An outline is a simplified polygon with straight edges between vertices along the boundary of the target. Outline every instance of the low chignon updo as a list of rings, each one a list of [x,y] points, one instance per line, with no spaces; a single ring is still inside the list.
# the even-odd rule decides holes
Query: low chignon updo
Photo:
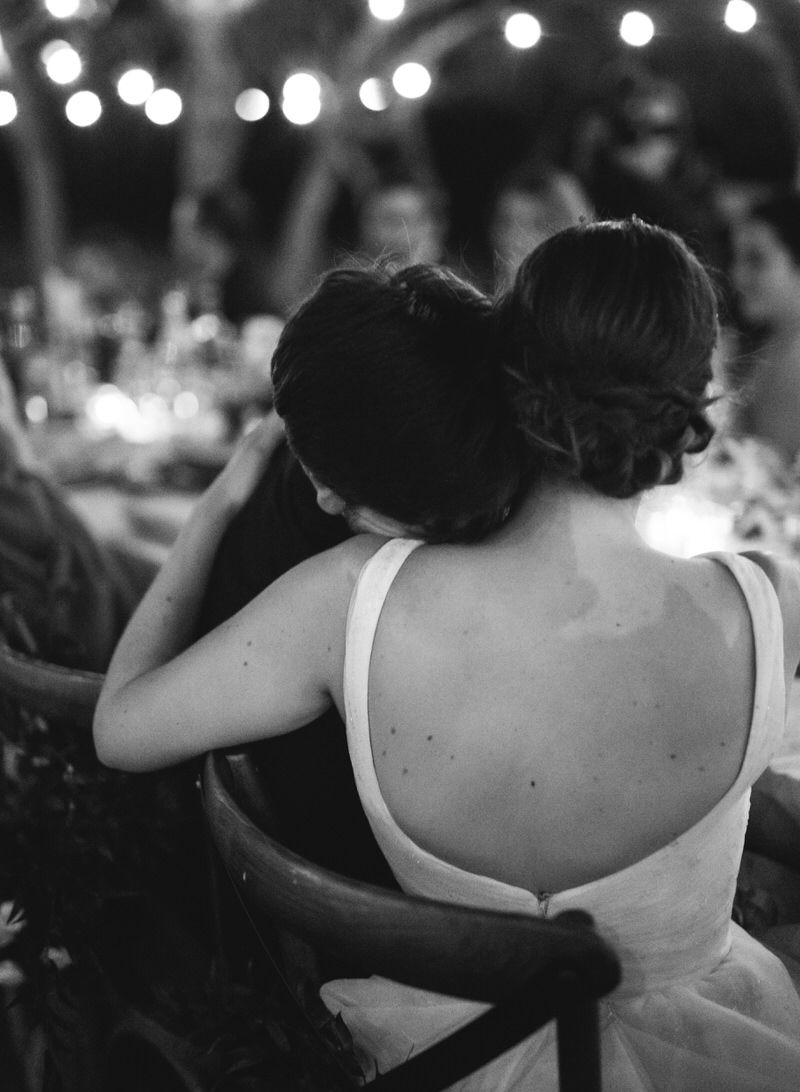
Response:
[[[552,474],[583,482],[609,497],[628,498],[656,485],[677,482],[683,473],[683,455],[704,450],[715,431],[707,415],[713,353],[718,336],[717,291],[702,263],[676,234],[636,219],[603,221],[568,228],[541,244],[523,261],[511,290],[499,304],[509,396],[518,426],[528,446],[532,474]]]
[[[287,322],[271,362],[275,405],[284,422],[290,443],[306,469],[352,507],[365,506],[412,529],[427,541],[469,541],[482,537],[503,522],[518,493],[525,458],[505,395],[505,379],[494,349],[494,311],[490,299],[448,269],[418,264],[397,271],[379,267],[335,270],[325,276],[314,293]]]

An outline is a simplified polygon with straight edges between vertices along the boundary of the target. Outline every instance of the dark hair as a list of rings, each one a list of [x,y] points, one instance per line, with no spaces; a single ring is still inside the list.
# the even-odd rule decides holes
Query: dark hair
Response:
[[[521,431],[528,443],[533,473],[554,474],[582,481],[610,497],[627,498],[656,485],[680,480],[683,454],[704,451],[714,432],[707,415],[707,386],[712,377],[711,358],[718,335],[717,294],[707,271],[676,234],[635,219],[572,226],[545,241],[526,258],[507,297],[499,303],[506,344],[510,397]]]
[[[768,225],[792,257],[793,262],[800,265],[800,193],[793,190],[776,194],[757,203],[749,210],[748,219],[759,221]]]
[[[337,270],[327,274],[316,291],[286,324],[272,360],[275,407],[284,421],[290,443],[304,466],[350,506],[366,506],[414,529],[430,541],[465,541],[479,537],[501,523],[516,493],[521,473],[520,442],[504,399],[502,370],[491,351],[493,324],[492,305],[483,294],[447,270],[417,264],[393,274],[379,268]]]

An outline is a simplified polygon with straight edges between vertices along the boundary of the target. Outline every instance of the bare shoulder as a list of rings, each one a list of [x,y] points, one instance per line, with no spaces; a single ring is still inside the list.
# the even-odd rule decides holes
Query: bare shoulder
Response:
[[[783,611],[800,613],[800,564],[792,559],[761,551],[741,551],[739,556],[745,557],[762,569],[777,593]],[[719,566],[711,556],[701,555],[687,560],[689,566],[695,567],[699,561],[706,568],[711,565],[721,572],[723,567]]]
[[[388,539],[372,534],[357,534],[341,543],[307,559],[281,577],[275,584],[288,586],[299,585],[308,591],[316,589],[328,599],[344,596],[348,598],[363,566],[369,559]]]

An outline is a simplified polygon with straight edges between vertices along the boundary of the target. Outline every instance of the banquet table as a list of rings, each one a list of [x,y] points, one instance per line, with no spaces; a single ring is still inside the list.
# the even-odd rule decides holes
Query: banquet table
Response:
[[[145,581],[156,573],[204,487],[222,467],[230,452],[230,445],[214,440],[191,440],[185,437],[134,443],[112,433],[97,433],[82,427],[74,421],[55,421],[29,433],[35,462],[61,487],[67,500],[98,540],[129,561]]]

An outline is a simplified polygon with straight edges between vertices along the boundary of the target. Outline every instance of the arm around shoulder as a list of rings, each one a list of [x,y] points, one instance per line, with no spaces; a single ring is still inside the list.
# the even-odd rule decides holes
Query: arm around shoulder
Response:
[[[102,763],[131,771],[152,770],[190,759],[212,749],[234,746],[291,731],[308,723],[341,699],[346,621],[350,598],[361,565],[375,546],[352,540],[306,561],[280,578],[235,616],[172,658],[139,674],[130,671],[102,692],[94,724],[95,744]]]

